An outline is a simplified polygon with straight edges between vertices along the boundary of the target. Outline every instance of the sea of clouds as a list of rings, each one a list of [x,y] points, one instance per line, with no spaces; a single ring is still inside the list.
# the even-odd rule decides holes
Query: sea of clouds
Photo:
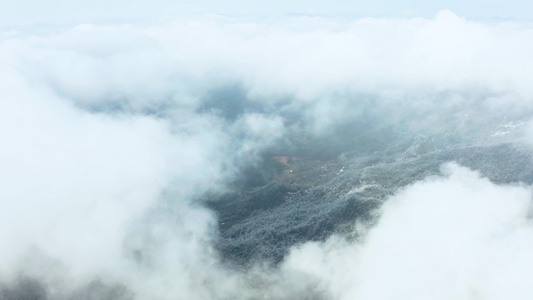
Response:
[[[533,228],[530,217],[531,187],[520,183],[496,185],[478,173],[452,163],[443,166],[442,174],[405,187],[383,204],[375,227],[358,229],[364,237],[354,243],[336,235],[325,242],[312,242],[295,246],[278,267],[258,263],[245,271],[222,262],[214,246],[218,233],[217,216],[198,201],[207,193],[223,193],[242,168],[259,162],[261,152],[287,139],[288,134],[302,128],[313,135],[330,134],[336,123],[361,116],[369,108],[387,112],[393,119],[409,116],[413,127],[420,122],[430,130],[462,129],[471,140],[496,133],[513,135],[513,141],[528,150],[533,139],[530,123],[533,92],[533,30],[521,23],[483,23],[466,20],[449,11],[441,11],[433,18],[398,19],[370,18],[353,20],[316,17],[288,17],[279,19],[245,20],[215,15],[189,17],[150,24],[52,26],[46,29],[31,27],[5,29],[0,37],[0,299],[23,299],[33,283],[38,299],[514,299],[531,299],[533,292],[528,284],[533,263]],[[236,85],[262,109],[246,109],[224,116],[223,106],[205,107],[211,91]],[[487,124],[508,131],[485,131]],[[297,111],[299,123],[290,118]]]

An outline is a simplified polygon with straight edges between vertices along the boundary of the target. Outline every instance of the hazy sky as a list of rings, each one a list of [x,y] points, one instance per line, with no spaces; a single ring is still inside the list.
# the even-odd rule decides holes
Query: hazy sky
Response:
[[[9,0],[0,2],[0,24],[4,26],[12,24],[83,22],[117,22],[186,14],[199,14],[214,13],[231,15],[260,16],[278,16],[288,14],[335,15],[358,17],[433,17],[436,12],[443,9],[448,9],[463,17],[476,20],[513,20],[528,21],[532,19],[533,9],[531,2],[523,0],[512,0],[508,1],[492,0],[485,1],[477,0],[464,1],[452,0],[427,1],[421,0],[404,1],[396,0],[361,0],[357,1],[337,0],[254,1],[234,0],[221,1],[209,0],[185,1],[160,0],[146,1],[135,0],[131,1],[119,0],[112,1],[96,0],[91,1],[73,0],[48,0],[44,1],[26,0]]]

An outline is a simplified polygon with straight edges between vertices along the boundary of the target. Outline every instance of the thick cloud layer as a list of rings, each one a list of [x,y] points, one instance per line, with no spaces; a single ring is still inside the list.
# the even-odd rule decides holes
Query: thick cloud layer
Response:
[[[349,122],[370,123],[373,118],[421,141],[431,135],[445,137],[442,147],[489,145],[509,142],[529,150],[531,139],[530,128],[533,32],[523,24],[488,24],[469,21],[443,10],[433,19],[374,19],[344,20],[304,17],[251,22],[214,16],[178,20],[162,24],[109,26],[86,24],[44,32],[8,30],[0,34],[0,221],[0,283],[0,298],[31,297],[42,299],[73,299],[81,297],[139,299],[385,299],[402,297],[410,299],[501,299],[504,295],[519,299],[531,296],[525,285],[533,238],[529,222],[530,188],[524,185],[498,186],[474,172],[453,164],[445,166],[444,176],[430,178],[401,190],[385,202],[374,227],[354,224],[356,233],[366,232],[358,242],[337,236],[326,241],[298,245],[277,267],[258,262],[242,270],[222,260],[215,247],[219,225],[215,215],[200,199],[235,189],[242,170],[259,165],[266,152],[296,145],[295,141],[339,135],[338,126]],[[404,151],[405,156],[415,156],[425,152],[419,148]]]

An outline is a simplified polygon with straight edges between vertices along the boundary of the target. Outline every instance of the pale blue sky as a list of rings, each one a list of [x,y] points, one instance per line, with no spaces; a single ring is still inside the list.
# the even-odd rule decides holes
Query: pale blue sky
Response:
[[[486,21],[495,20],[510,20],[529,21],[533,20],[533,5],[531,1],[521,0],[511,0],[507,1],[495,0],[477,0],[461,1],[457,0],[441,1],[415,0],[408,1],[394,0],[361,0],[357,1],[337,0],[251,1],[239,0],[228,0],[224,1],[206,0],[189,1],[177,0],[155,0],[145,1],[133,0],[129,1],[123,0],[110,1],[106,0],[5,0],[0,2],[0,25],[8,25],[26,23],[105,22],[118,22],[136,19],[142,19],[185,14],[196,14],[215,13],[233,15],[258,16],[278,16],[288,14],[335,15],[357,17],[433,17],[437,11],[444,9],[450,9],[458,15],[469,19]]]

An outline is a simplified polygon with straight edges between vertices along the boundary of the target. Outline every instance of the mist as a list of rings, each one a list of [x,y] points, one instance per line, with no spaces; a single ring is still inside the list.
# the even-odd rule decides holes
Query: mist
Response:
[[[475,22],[444,9],[431,18],[356,18],[296,15],[255,19],[221,15],[190,15],[145,22],[5,27],[0,38],[0,299],[452,299],[529,299],[533,295],[527,285],[533,256],[533,229],[530,218],[533,177],[532,114],[533,31],[527,22]]]

